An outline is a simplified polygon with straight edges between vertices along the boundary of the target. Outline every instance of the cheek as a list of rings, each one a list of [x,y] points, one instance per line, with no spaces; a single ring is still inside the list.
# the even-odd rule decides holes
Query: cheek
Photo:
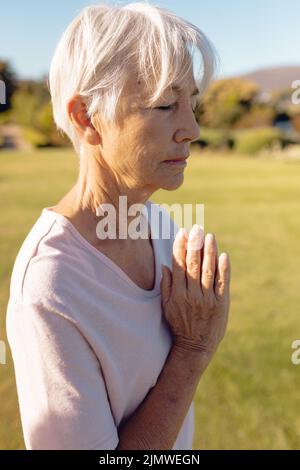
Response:
[[[157,147],[153,144],[153,139],[148,139],[145,137],[142,142],[136,142],[133,149],[132,148],[131,159],[132,169],[141,175],[151,173],[156,166],[159,159],[159,151]]]
[[[133,166],[133,170],[148,172],[152,170],[162,158],[165,152],[164,149],[165,145],[160,136],[159,132],[152,128],[151,129],[144,130],[130,139],[125,140],[122,145],[126,163]]]
[[[171,137],[170,120],[165,116],[161,116],[160,113],[153,113],[151,118],[144,115],[140,116],[136,119],[128,119],[127,124],[121,131],[110,135],[107,140],[106,151],[111,157],[114,167],[125,170],[130,170],[131,174],[140,175],[153,173],[157,168],[160,162],[169,157],[171,145]]]
[[[159,162],[167,158],[172,150],[172,133],[170,120],[168,121],[165,116],[163,120],[161,116],[158,112],[156,119],[152,118],[151,123],[143,135],[143,151],[145,156],[149,155],[149,160],[155,163]]]

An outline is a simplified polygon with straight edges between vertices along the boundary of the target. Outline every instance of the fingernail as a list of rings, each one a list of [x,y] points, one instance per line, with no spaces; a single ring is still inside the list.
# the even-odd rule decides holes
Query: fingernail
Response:
[[[175,238],[180,238],[182,235],[182,230],[184,229],[180,228],[176,234]]]
[[[209,232],[206,236],[205,241],[205,243],[210,244],[212,244],[214,241],[214,235],[210,233]]]
[[[185,229],[186,228],[181,227],[177,233],[175,238],[179,238],[178,239],[182,238],[182,237],[187,235],[187,233]]]
[[[189,236],[192,237],[199,236],[203,231],[203,227],[197,224],[194,224],[190,232]]]
[[[192,228],[189,235],[188,242],[188,249],[193,250],[198,250],[202,248],[204,239],[204,234],[202,226],[195,224]]]

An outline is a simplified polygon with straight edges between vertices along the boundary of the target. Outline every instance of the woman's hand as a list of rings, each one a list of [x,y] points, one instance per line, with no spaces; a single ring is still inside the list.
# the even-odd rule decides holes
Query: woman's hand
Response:
[[[163,266],[161,285],[162,305],[165,317],[172,331],[174,338],[174,347],[189,351],[197,351],[202,352],[208,363],[216,350],[225,333],[228,317],[230,301],[230,262],[228,254],[222,253],[218,259],[216,239],[213,234],[207,234],[204,241],[204,233],[199,225],[194,225],[189,234],[183,229],[179,230],[174,241],[173,250],[172,273],[168,267]]]

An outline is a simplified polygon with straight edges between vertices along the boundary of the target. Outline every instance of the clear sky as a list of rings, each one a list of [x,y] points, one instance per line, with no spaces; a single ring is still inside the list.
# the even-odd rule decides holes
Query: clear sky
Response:
[[[165,0],[155,1],[149,2],[169,9],[200,27],[208,36],[215,45],[221,60],[220,75],[231,75],[247,72],[262,67],[284,65],[300,65],[300,0],[292,0]],[[19,76],[23,78],[39,78],[48,73],[48,69],[55,46],[67,25],[84,6],[99,2],[79,0],[53,0],[46,2],[39,0],[13,0],[0,3],[0,59],[8,59]],[[131,1],[106,1],[106,3],[127,4]]]

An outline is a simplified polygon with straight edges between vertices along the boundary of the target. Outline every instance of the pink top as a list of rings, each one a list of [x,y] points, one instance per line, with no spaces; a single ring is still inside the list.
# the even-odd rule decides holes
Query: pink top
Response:
[[[6,322],[7,335],[13,358],[24,439],[27,449],[115,449],[118,444],[118,425],[135,411],[155,384],[162,369],[172,344],[172,335],[161,309],[160,282],[161,278],[161,263],[171,267],[173,239],[178,229],[171,218],[173,232],[171,239],[155,239],[150,210],[151,205],[160,210],[164,217],[170,218],[166,210],[149,200],[146,204],[148,212],[155,258],[155,285],[153,290],[145,290],[139,287],[110,259],[90,244],[77,230],[67,218],[45,207],[19,250],[12,272]],[[173,449],[192,450],[194,423],[194,403],[192,402],[176,441]]]

